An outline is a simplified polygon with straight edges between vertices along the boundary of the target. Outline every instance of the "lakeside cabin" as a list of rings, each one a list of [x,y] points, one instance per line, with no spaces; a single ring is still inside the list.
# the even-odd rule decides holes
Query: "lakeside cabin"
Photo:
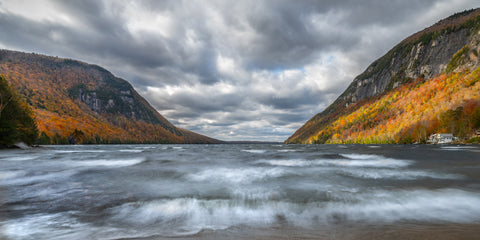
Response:
[[[453,142],[455,139],[455,137],[450,133],[439,133],[435,134],[431,134],[427,142],[433,144],[445,144]]]

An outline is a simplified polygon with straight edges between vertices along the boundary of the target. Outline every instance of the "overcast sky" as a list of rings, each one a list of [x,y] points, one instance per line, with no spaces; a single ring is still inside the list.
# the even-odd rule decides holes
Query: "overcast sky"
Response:
[[[223,140],[256,140],[283,141],[310,118],[333,102],[349,83],[373,61],[385,53],[404,38],[431,25],[453,13],[480,6],[477,0],[325,0],[321,1],[243,0],[182,0],[160,1],[84,0],[80,1],[0,0],[0,48],[71,58],[102,66],[117,76],[129,81],[160,113],[177,126]]]

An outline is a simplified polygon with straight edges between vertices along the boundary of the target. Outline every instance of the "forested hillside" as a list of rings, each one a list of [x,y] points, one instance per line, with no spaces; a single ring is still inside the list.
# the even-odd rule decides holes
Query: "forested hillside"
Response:
[[[147,101],[138,94],[129,83],[122,79],[116,77],[101,67],[73,60],[4,50],[0,50],[0,72],[16,89],[24,98],[33,111],[40,134],[40,144],[91,143],[214,143],[219,141],[174,126],[149,105]]]
[[[479,73],[480,62],[479,58],[480,48],[480,9],[475,9],[453,15],[422,31],[410,36],[368,67],[366,71],[360,74],[337,100],[325,110],[311,119],[285,142],[290,143],[402,143],[425,142],[429,135],[435,133],[452,133],[462,141],[479,141],[475,138],[475,132],[480,126],[480,77]]]

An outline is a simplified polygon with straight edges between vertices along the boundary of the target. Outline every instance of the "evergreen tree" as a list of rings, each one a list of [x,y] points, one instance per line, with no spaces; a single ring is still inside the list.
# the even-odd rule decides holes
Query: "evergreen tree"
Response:
[[[23,102],[15,91],[8,83],[4,76],[0,74],[0,145],[6,146],[11,145],[17,142],[23,142],[29,145],[33,145],[38,137],[38,130],[32,112],[24,101]]]

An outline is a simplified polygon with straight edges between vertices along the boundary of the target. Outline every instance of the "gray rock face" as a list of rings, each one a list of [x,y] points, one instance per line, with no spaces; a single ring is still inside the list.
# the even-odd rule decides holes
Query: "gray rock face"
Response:
[[[385,56],[376,61],[363,73],[354,79],[352,83],[340,97],[347,102],[347,105],[365,98],[371,97],[380,94],[389,89],[395,88],[401,85],[405,82],[421,77],[428,79],[432,78],[441,73],[444,72],[453,55],[466,45],[470,45],[471,41],[477,38],[478,34],[470,29],[463,29],[459,31],[440,36],[428,42],[420,42],[413,44],[401,43]],[[383,61],[389,61],[380,71],[374,67]]]

